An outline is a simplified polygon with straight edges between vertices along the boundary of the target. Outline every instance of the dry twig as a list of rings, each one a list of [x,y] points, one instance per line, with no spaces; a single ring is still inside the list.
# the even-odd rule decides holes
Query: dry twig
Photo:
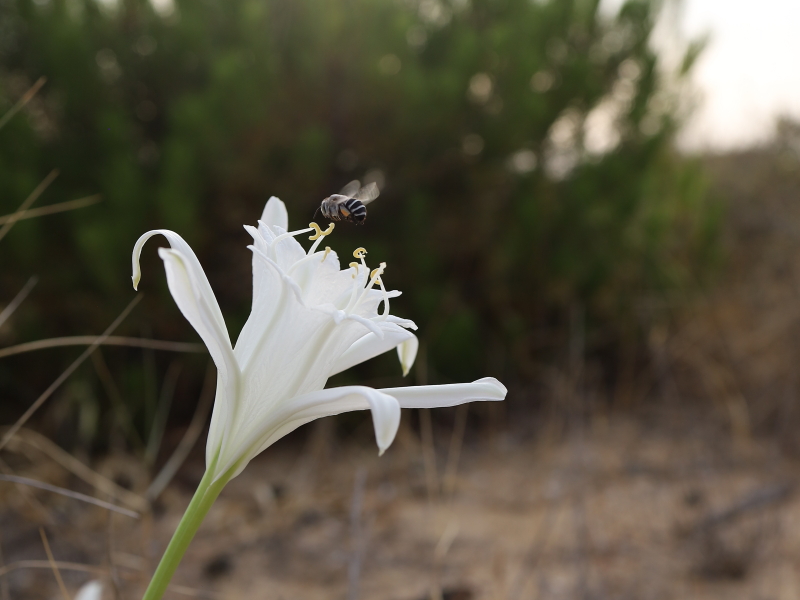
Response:
[[[48,560],[63,596],[65,600],[71,600],[69,593],[68,593],[53,555],[44,530],[41,526],[39,530]]]
[[[146,491],[145,496],[151,502],[160,496],[190,453],[203,429],[212,404],[214,393],[215,370],[213,365],[209,365],[198,405],[191,422],[179,444]]]
[[[65,469],[92,486],[98,491],[120,500],[129,506],[139,511],[148,511],[149,504],[144,498],[124,488],[93,470],[61,448],[44,436],[34,431],[23,428],[18,430],[14,439],[14,443],[21,443],[29,446],[43,453]]]
[[[38,281],[38,276],[32,276],[9,304],[0,313],[0,326],[2,326],[6,321],[15,311],[28,295]]]
[[[28,568],[41,569],[41,568],[52,569],[54,563],[59,570],[66,570],[84,572],[104,576],[107,574],[105,570],[99,567],[78,563],[58,561],[51,563],[50,561],[38,560],[20,560],[8,564],[0,569],[0,578],[16,570]]]
[[[129,510],[84,494],[28,478],[12,475],[0,474],[0,481],[6,481],[36,488],[51,492],[84,502],[134,518],[139,518],[139,514]]]
[[[796,491],[797,487],[796,482],[783,482],[756,489],[741,497],[732,504],[722,510],[713,512],[700,519],[692,528],[684,533],[688,535],[703,533],[707,532],[719,526],[733,521],[750,512],[762,509],[786,499]]]
[[[445,497],[452,501],[455,490],[457,473],[461,450],[462,449],[467,420],[469,404],[462,404],[456,408],[455,422],[448,453],[446,465],[443,478],[443,493]]]
[[[0,130],[31,100],[46,82],[46,77],[40,77],[28,91],[20,98],[15,105],[4,114],[0,120]]]
[[[49,524],[53,522],[49,512],[42,504],[29,488],[21,484],[16,484],[16,487],[25,501],[37,512],[38,512],[42,523]],[[10,467],[4,460],[0,459],[0,471],[6,475],[14,475],[13,471]]]
[[[141,295],[137,295],[123,311],[98,339],[95,343],[88,347],[44,392],[39,397],[6,433],[0,441],[0,449],[2,449],[14,435],[41,406],[63,382],[67,379],[116,327],[127,317],[130,312],[141,299]]]
[[[106,392],[112,404],[116,422],[122,429],[129,441],[131,441],[140,449],[144,448],[144,443],[133,425],[133,420],[126,404],[122,396],[104,359],[102,351],[98,348],[92,355],[92,361],[99,379]]]
[[[110,578],[114,594],[115,600],[122,600],[121,587],[114,557],[114,543],[113,520],[113,514],[109,511],[106,530],[107,554],[108,554]]]
[[[6,578],[0,578],[0,595],[2,596],[2,600],[10,600],[10,592],[8,582]],[[0,571],[5,567],[5,562],[2,547],[2,535],[0,532]]]
[[[36,209],[20,210],[8,215],[0,216],[0,224],[5,224],[11,221],[19,221],[78,209],[96,204],[102,201],[102,196],[98,194],[37,208]]]
[[[84,345],[106,345],[134,347],[176,352],[184,352],[201,353],[207,351],[203,344],[177,342],[140,338],[113,336],[70,336],[33,341],[0,349],[0,358],[28,352],[57,347]]]
[[[52,569],[53,566],[62,571],[74,571],[88,573],[99,576],[104,577],[108,575],[107,571],[101,567],[79,563],[59,561],[33,560],[20,560],[6,565],[0,568],[0,578],[4,578],[7,574],[20,569]],[[204,598],[212,600],[220,597],[212,592],[179,585],[170,585],[167,589],[172,592],[189,597]]]
[[[58,169],[52,170],[23,202],[15,213],[9,216],[8,219],[0,230],[0,239],[1,241],[19,219],[21,213],[27,210],[41,195],[58,175]]]
[[[365,467],[359,467],[356,474],[350,510],[351,542],[352,546],[350,560],[348,566],[348,600],[358,600],[361,569],[365,547],[362,521],[361,517],[367,473]]]
[[[145,463],[151,467],[155,462],[160,448],[179,375],[181,370],[181,366],[179,362],[173,361],[170,365],[165,375],[155,416],[152,423],[145,451]]]

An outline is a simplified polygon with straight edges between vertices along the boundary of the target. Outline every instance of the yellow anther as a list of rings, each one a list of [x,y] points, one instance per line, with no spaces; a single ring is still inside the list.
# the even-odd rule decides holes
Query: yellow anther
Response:
[[[357,270],[358,270],[359,264],[355,262],[353,262],[349,264],[349,266]]]
[[[353,256],[356,258],[363,259],[367,253],[367,252],[363,247],[359,247],[353,252]]]
[[[373,270],[370,274],[370,279],[375,278],[381,274],[383,273],[384,268],[383,266]]]
[[[324,253],[324,255],[321,262],[324,262],[327,257],[331,252],[332,251],[331,248],[326,246]]]
[[[317,223],[313,222],[309,223],[309,227],[315,230],[315,234],[309,236],[309,240],[316,240],[323,236],[329,235],[333,230],[335,225],[334,223],[330,223],[326,230],[323,231]]]

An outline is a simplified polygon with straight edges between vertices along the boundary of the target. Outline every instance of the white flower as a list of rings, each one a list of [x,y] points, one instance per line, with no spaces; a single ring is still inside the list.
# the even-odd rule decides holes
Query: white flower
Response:
[[[408,329],[417,329],[413,322],[389,314],[389,301],[401,292],[385,290],[381,276],[386,264],[370,272],[365,261],[366,250],[359,248],[353,255],[359,260],[341,271],[337,254],[328,248],[318,251],[319,242],[334,229],[332,224],[324,233],[314,222],[309,228],[289,233],[286,207],[274,196],[267,203],[258,227],[244,226],[253,239],[253,297],[251,313],[234,348],[210,284],[194,252],[180,236],[169,230],[153,230],[138,238],[132,254],[134,289],[140,280],[139,256],[145,241],[157,233],[166,237],[172,248],[159,248],[159,254],[164,261],[169,289],[180,310],[203,339],[220,373],[206,451],[207,468],[213,470],[214,479],[235,477],[253,457],[296,428],[315,419],[354,410],[371,409],[378,446],[381,453],[391,444],[398,428],[401,408],[451,406],[477,400],[503,400],[507,389],[495,378],[485,378],[472,383],[383,389],[355,386],[323,389],[329,377],[396,347],[405,374],[414,362],[418,340]],[[313,231],[311,249],[306,253],[294,236]]]

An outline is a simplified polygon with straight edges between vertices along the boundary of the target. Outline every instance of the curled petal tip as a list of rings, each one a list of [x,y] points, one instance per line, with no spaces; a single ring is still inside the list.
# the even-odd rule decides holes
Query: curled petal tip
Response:
[[[134,290],[138,291],[138,287],[141,277],[141,268],[139,262],[139,254],[141,250],[141,245],[137,244],[138,247],[135,247],[132,256],[132,275],[131,277]]]
[[[493,377],[484,377],[472,383],[479,384],[487,384],[495,388],[500,399],[504,399],[507,394],[507,388],[500,381]]]
[[[404,341],[397,346],[397,350],[404,378],[408,374],[415,361],[419,345],[418,338],[412,335],[410,338]]]

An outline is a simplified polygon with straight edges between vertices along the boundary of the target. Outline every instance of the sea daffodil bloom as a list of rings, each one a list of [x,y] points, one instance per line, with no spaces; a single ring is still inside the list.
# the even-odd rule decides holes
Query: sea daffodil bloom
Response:
[[[381,453],[392,443],[399,425],[400,408],[442,407],[480,400],[503,400],[507,389],[493,377],[463,384],[376,389],[358,385],[324,389],[328,377],[396,347],[405,375],[413,364],[418,345],[413,322],[389,314],[389,301],[401,292],[386,290],[382,280],[385,264],[372,271],[367,267],[364,248],[357,249],[349,267],[341,270],[338,257],[330,248],[318,249],[324,237],[332,231],[333,224],[324,232],[316,225],[289,233],[286,206],[274,196],[267,203],[258,227],[244,226],[252,237],[253,301],[250,315],[234,348],[212,289],[195,253],[177,233],[157,229],[143,234],[135,244],[132,260],[134,288],[140,280],[139,256],[144,243],[157,233],[166,237],[172,247],[158,249],[166,270],[169,289],[178,306],[206,344],[220,374],[205,456],[215,479],[235,477],[254,456],[296,428],[317,418],[354,410],[371,409],[378,446]],[[307,253],[295,237],[308,232],[313,243]]]
[[[390,314],[390,300],[401,293],[386,290],[382,278],[386,263],[371,271],[366,265],[366,250],[358,248],[349,266],[341,270],[337,254],[327,247],[319,251],[320,242],[333,231],[333,223],[324,232],[313,222],[308,228],[289,232],[286,207],[274,196],[267,203],[258,227],[244,226],[254,241],[248,248],[252,251],[253,293],[251,314],[233,347],[212,288],[194,252],[178,234],[167,230],[154,230],[143,234],[135,244],[132,259],[134,289],[140,280],[139,258],[144,243],[155,234],[164,235],[171,247],[158,249],[166,270],[168,287],[179,309],[204,341],[218,370],[217,389],[206,449],[207,472],[144,598],[159,598],[180,558],[208,508],[227,481],[239,474],[253,457],[301,425],[321,417],[357,410],[370,409],[380,454],[392,443],[399,425],[401,408],[426,408],[450,406],[478,400],[503,400],[507,389],[495,378],[485,378],[471,383],[378,389],[362,386],[348,386],[324,389],[329,377],[396,347],[404,376],[414,363],[418,345],[414,323]],[[313,243],[307,253],[295,238],[308,232]]]

